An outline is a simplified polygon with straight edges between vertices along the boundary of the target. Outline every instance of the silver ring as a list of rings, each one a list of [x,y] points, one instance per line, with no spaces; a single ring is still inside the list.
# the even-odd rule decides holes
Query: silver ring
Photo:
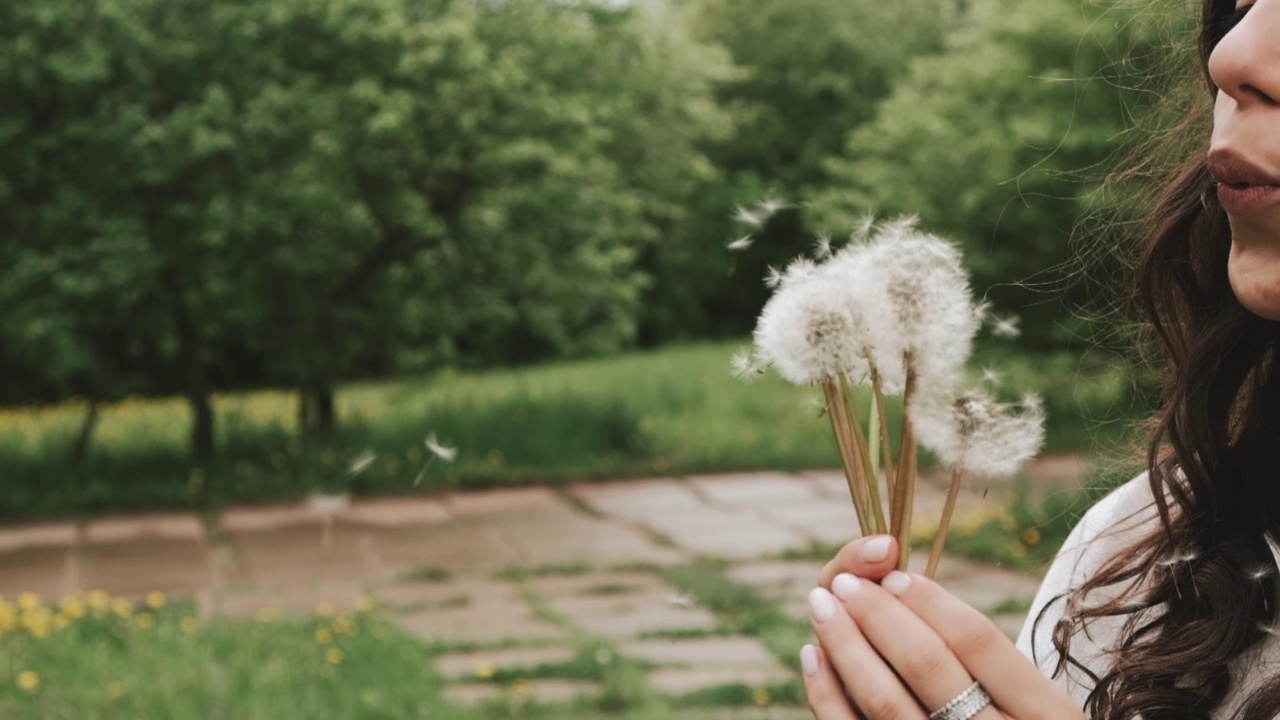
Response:
[[[969,720],[991,703],[991,698],[978,682],[975,682],[945,705],[929,715],[930,720]]]

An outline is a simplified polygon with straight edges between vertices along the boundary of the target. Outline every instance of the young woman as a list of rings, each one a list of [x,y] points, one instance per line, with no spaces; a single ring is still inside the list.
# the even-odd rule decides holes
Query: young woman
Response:
[[[1213,103],[1213,128],[1155,206],[1147,247],[1139,271],[1139,300],[1169,361],[1165,397],[1144,475],[1117,490],[1089,511],[1053,563],[1016,647],[982,616],[925,578],[891,571],[896,550],[888,537],[865,538],[845,547],[828,566],[810,598],[812,622],[821,647],[805,646],[800,657],[811,707],[817,720],[924,718],[947,720],[1014,718],[1234,718],[1258,720],[1280,716],[1280,624],[1277,564],[1280,560],[1280,325],[1280,184],[1280,0],[1206,0],[1200,43]]]

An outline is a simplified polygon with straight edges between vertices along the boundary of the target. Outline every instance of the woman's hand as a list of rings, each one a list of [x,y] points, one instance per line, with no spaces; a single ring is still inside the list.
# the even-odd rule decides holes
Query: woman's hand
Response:
[[[898,719],[924,720],[978,681],[989,695],[992,703],[972,717],[976,720],[1041,718],[1078,720],[1084,716],[1076,701],[1043,674],[987,618],[924,577],[892,571],[897,552],[893,539],[884,536],[860,539],[846,546],[822,572],[821,586],[810,594],[811,623],[822,647],[806,646],[800,655],[809,704],[817,720]]]

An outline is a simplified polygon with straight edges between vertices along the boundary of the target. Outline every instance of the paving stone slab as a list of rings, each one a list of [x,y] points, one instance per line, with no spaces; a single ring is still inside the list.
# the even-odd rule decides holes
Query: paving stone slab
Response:
[[[816,561],[787,561],[779,560],[738,564],[728,569],[726,575],[732,581],[752,587],[765,599],[776,602],[798,598],[802,599],[816,586],[824,564]]]
[[[230,508],[223,512],[218,519],[217,526],[219,530],[230,533],[242,533],[278,529],[301,524],[318,525],[321,521],[321,514],[305,505],[299,504],[288,505]]]
[[[560,641],[567,639],[564,631],[551,623],[536,617],[527,605],[512,604],[504,607],[492,607],[484,605],[432,610],[405,614],[398,617],[397,622],[410,633],[428,642],[455,643],[478,643]]]
[[[321,583],[371,583],[391,580],[390,572],[373,553],[363,534],[343,529],[334,529],[326,545],[326,536],[318,526],[294,525],[267,530],[227,534],[226,539],[233,551],[233,563],[227,571],[226,582],[231,585],[248,586],[294,586]]]
[[[759,510],[761,517],[769,523],[783,527],[813,542],[835,545],[843,545],[861,536],[855,510],[848,500],[836,500],[824,499],[802,504],[781,504]]]
[[[6,553],[28,548],[59,547],[70,547],[76,543],[79,530],[74,523],[38,523],[0,529],[0,553]]]
[[[654,573],[632,571],[616,572],[592,572],[570,575],[548,575],[529,579],[529,586],[536,594],[548,598],[596,597],[621,595],[655,597],[675,596],[676,589]]]
[[[434,664],[439,674],[447,679],[454,680],[482,677],[497,671],[517,673],[522,670],[529,670],[542,666],[561,664],[571,662],[576,656],[575,650],[566,646],[552,646],[548,647],[522,647],[464,653],[446,654],[437,657]]]
[[[68,547],[46,546],[29,546],[0,553],[0,595],[11,598],[23,592],[34,592],[46,600],[58,598],[77,589],[68,572],[73,562],[73,550]]]
[[[689,477],[688,482],[713,504],[726,507],[750,508],[769,507],[779,504],[801,504],[815,502],[822,499],[810,484],[798,476],[776,473],[751,473],[741,474]]]
[[[804,548],[810,543],[808,539],[791,530],[764,522],[753,512],[694,507],[681,510],[669,510],[641,521],[648,527],[667,538],[678,547],[695,554],[732,559],[743,559],[782,554],[789,550]]]
[[[462,520],[480,517],[516,516],[526,516],[531,513],[549,513],[570,514],[574,512],[568,504],[552,490],[544,487],[496,489],[479,492],[451,493],[445,497],[445,508],[456,518]]]
[[[377,499],[360,500],[348,508],[338,513],[337,518],[340,522],[370,525],[387,528],[403,527],[448,522],[452,517],[441,500],[427,498],[383,498]]]
[[[579,484],[571,487],[570,491],[574,496],[599,513],[639,521],[645,521],[669,511],[685,511],[705,507],[706,503],[685,483],[674,480],[645,479],[632,482],[609,484]]]
[[[766,668],[778,668],[777,662],[770,652],[755,638],[739,637],[716,637],[681,640],[652,639],[631,641],[617,647],[621,654],[637,659],[660,665]]]
[[[795,677],[793,672],[779,668],[737,668],[702,667],[698,668],[667,668],[654,671],[647,675],[650,686],[657,692],[667,695],[683,695],[702,690],[733,685],[744,685],[750,687],[761,687],[790,680]]]
[[[712,630],[716,625],[715,616],[705,609],[674,604],[670,596],[647,595],[636,596],[560,598],[549,600],[551,607],[571,624],[593,634],[605,637],[628,637],[643,633],[667,631]]]
[[[143,540],[88,545],[82,549],[79,556],[78,579],[82,589],[102,589],[113,595],[136,598],[153,591],[161,591],[174,596],[189,597],[210,584],[212,579],[212,554],[209,546],[201,542],[169,540]]]
[[[367,533],[373,552],[394,577],[426,567],[453,572],[488,572],[520,564],[520,557],[499,532],[482,523],[456,521],[431,525],[373,531]]]
[[[205,525],[199,517],[193,514],[154,514],[137,516],[106,518],[92,521],[86,526],[85,541],[90,544],[130,542],[149,539],[160,540],[179,540],[198,543],[206,541]]]
[[[605,566],[628,562],[667,565],[687,561],[686,556],[678,551],[659,545],[639,531],[625,524],[605,521],[582,514],[551,513],[536,513],[500,522],[489,521],[493,530],[501,535],[517,557],[519,565],[525,567],[581,563],[593,566]]]

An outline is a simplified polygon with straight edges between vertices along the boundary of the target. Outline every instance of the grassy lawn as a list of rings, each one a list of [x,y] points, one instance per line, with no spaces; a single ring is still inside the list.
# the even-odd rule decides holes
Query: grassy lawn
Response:
[[[105,410],[87,465],[73,468],[66,457],[86,411],[80,404],[0,411],[0,452],[6,459],[6,484],[0,491],[0,520],[153,508],[214,509],[226,503],[293,499],[318,489],[349,490],[359,494],[428,492],[447,489],[661,474],[756,469],[792,469],[838,466],[838,457],[815,392],[792,387],[771,376],[749,386],[729,376],[729,360],[738,344],[701,344],[601,359],[472,374],[444,372],[428,377],[348,385],[337,393],[341,435],[329,443],[306,442],[294,433],[295,400],[288,392],[264,391],[216,397],[220,458],[209,466],[193,467],[186,454],[187,409],[180,399],[127,400]],[[1031,389],[1043,394],[1049,414],[1049,450],[1082,450],[1110,442],[1124,433],[1126,419],[1141,411],[1129,370],[1104,356],[1027,355],[1006,349],[979,349],[974,367],[998,367],[1018,394]],[[456,462],[432,461],[422,442],[432,434],[458,450]],[[377,459],[356,475],[349,472],[353,460],[369,452]]]

